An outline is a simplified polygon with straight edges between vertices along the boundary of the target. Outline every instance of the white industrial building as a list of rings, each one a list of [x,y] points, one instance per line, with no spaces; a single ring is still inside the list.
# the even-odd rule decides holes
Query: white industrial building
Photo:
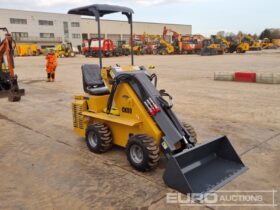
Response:
[[[83,39],[95,37],[97,33],[97,28],[96,21],[93,19],[85,18],[75,15],[52,13],[17,10],[5,9],[0,9],[0,27],[6,27],[18,43],[36,43],[42,47],[46,47],[53,46],[58,43],[65,42],[71,42],[75,46],[81,45]],[[161,35],[164,26],[181,34],[191,34],[192,30],[192,25],[172,24],[158,23],[134,22],[134,34],[140,35],[144,33],[155,35]],[[129,26],[126,21],[104,20],[101,21],[101,29],[104,37],[112,39],[114,41],[121,40],[127,40],[129,36]]]

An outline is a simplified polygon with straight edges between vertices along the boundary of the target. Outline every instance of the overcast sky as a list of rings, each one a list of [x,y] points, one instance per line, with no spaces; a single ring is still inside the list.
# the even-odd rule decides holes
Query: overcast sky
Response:
[[[247,33],[259,33],[265,28],[280,28],[280,0],[192,0],[42,0],[0,0],[0,7],[5,8],[31,10],[39,11],[65,13],[72,8],[97,3],[104,3],[127,6],[133,8],[135,12],[134,20],[141,21],[171,23],[190,24],[193,26],[193,33],[199,33],[208,35],[218,32],[216,31],[237,32],[240,30]],[[108,19],[116,19],[121,16],[111,15],[104,18]]]

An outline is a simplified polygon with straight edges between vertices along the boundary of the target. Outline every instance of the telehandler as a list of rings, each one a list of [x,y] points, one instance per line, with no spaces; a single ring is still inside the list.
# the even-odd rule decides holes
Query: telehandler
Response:
[[[22,97],[25,93],[24,89],[20,89],[18,85],[17,76],[14,72],[14,50],[16,46],[15,42],[12,37],[10,33],[8,32],[7,28],[0,28],[0,31],[4,31],[5,35],[5,37],[0,43],[0,97],[8,97],[8,100],[12,102],[19,101],[21,100],[21,95]]]
[[[99,64],[82,64],[83,87],[86,95],[77,95],[72,105],[74,131],[80,136],[85,138],[88,148],[95,153],[103,153],[109,150],[114,144],[125,148],[128,161],[136,170],[147,171],[157,167],[161,154],[165,155],[168,160],[163,177],[164,182],[170,187],[186,194],[191,193],[199,193],[203,195],[218,189],[238,176],[247,169],[242,162],[226,136],[215,139],[203,144],[197,144],[196,134],[192,126],[181,122],[172,110],[172,97],[164,90],[156,90],[157,78],[155,74],[151,74],[143,67],[134,65],[134,59],[133,50],[131,50],[131,66],[125,66],[103,67],[102,62],[102,56],[99,50]],[[131,30],[131,38],[133,33],[132,16],[133,12],[131,8],[102,4],[96,4],[70,10],[68,14],[94,16],[97,22],[98,34],[100,38],[100,17],[109,14],[120,12],[127,17]]]
[[[58,44],[55,48],[55,52],[57,56],[58,57],[62,58],[69,57],[75,57],[75,52],[74,54],[72,43],[70,42],[65,42],[67,43]]]

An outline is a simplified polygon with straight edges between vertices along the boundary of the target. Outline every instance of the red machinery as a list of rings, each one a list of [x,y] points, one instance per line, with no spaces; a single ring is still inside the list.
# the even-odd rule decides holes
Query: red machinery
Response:
[[[98,45],[98,38],[94,38],[86,40],[83,41],[82,50],[83,54],[87,57],[98,57],[99,48]],[[107,39],[103,38],[101,40],[101,48],[102,56],[104,56],[108,57],[112,56],[116,48],[116,47],[111,39]]]
[[[183,36],[177,33],[177,32],[170,29],[168,29],[165,27],[164,26],[163,33],[163,38],[166,42],[167,40],[167,33],[170,32],[172,33],[173,46],[176,48],[177,48],[177,52],[185,54],[188,53],[188,54],[199,53],[202,47],[202,42],[197,40],[193,36],[189,35],[185,35]]]
[[[182,40],[183,44],[182,45],[182,49],[183,53],[192,54],[199,54],[203,46],[202,43],[202,41],[200,41],[194,38],[193,36],[189,35],[184,35],[186,36],[182,36]]]
[[[163,38],[166,42],[167,40],[167,33],[170,32],[172,33],[172,40],[175,40],[179,38],[177,37],[181,37],[179,36],[181,35],[176,32],[170,29],[167,29],[165,25],[163,31]]]
[[[12,37],[10,33],[8,32],[7,28],[0,28],[0,30],[5,32],[5,37],[0,43],[0,95],[6,97],[8,96],[9,101],[20,101],[22,95],[24,95],[24,89],[19,89],[17,79],[17,75],[14,74],[14,50],[16,46],[15,42]]]

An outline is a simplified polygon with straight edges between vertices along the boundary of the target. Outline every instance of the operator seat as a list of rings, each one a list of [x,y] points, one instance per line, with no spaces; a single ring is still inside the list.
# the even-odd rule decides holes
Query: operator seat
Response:
[[[110,93],[108,88],[105,86],[103,81],[101,77],[101,73],[99,65],[95,64],[83,64],[81,68],[82,69],[83,83],[83,87],[85,92],[91,95],[96,95],[98,96],[102,95],[106,95]]]

